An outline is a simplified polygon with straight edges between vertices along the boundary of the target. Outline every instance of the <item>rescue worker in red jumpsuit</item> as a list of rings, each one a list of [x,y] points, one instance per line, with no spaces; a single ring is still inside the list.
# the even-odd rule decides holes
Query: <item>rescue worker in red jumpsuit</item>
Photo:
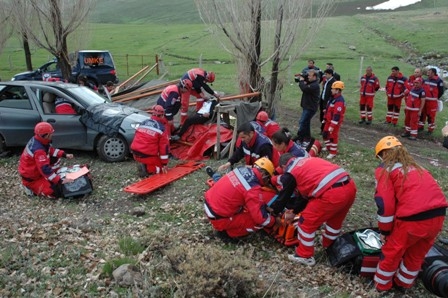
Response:
[[[272,135],[276,132],[280,130],[280,127],[278,123],[270,119],[266,111],[259,111],[257,115],[255,121],[261,128],[261,131],[254,127],[258,132],[261,132],[269,138],[272,138]]]
[[[57,114],[69,114],[76,115],[77,113],[73,107],[72,103],[66,99],[59,97],[58,96],[55,100],[55,110]]]
[[[315,265],[314,252],[314,239],[316,235],[316,231],[325,223],[322,246],[328,248],[341,233],[342,224],[345,219],[347,214],[355,199],[357,190],[355,183],[350,177],[348,173],[337,165],[323,159],[315,157],[304,157],[302,158],[294,157],[287,159],[282,156],[281,161],[287,160],[285,173],[278,177],[276,183],[282,186],[276,201],[271,205],[275,213],[282,211],[284,206],[287,206],[291,198],[296,198],[307,201],[306,206],[301,213],[297,224],[299,244],[295,250],[295,254],[289,255],[288,259],[292,261],[310,266]],[[303,204],[303,202],[296,202],[297,206]]]
[[[332,84],[331,88],[332,96],[329,100],[327,106],[325,114],[325,123],[322,135],[326,147],[329,152],[326,158],[331,159],[335,157],[338,153],[338,140],[340,128],[343,122],[345,113],[346,107],[345,101],[342,95],[342,91],[344,88],[344,83],[341,81],[337,81]]]
[[[437,70],[434,68],[430,68],[427,73],[428,77],[424,84],[426,96],[425,108],[420,119],[419,128],[421,130],[423,130],[427,118],[428,124],[428,129],[427,133],[431,135],[434,130],[436,125],[435,121],[436,115],[438,108],[438,101],[442,96],[445,90],[443,81],[437,74]]]
[[[422,74],[422,70],[419,68],[415,68],[414,73],[408,77],[407,86],[408,90],[410,90],[414,87],[413,83],[416,78],[420,78],[423,79]]]
[[[181,107],[181,102],[183,94],[189,93],[193,86],[192,82],[188,79],[181,79],[178,84],[174,85],[170,85],[165,88],[162,92],[157,101],[157,105],[159,105],[163,107],[165,111],[165,116],[168,122],[170,135],[174,130],[174,122],[173,118],[178,112]]]
[[[374,100],[375,94],[380,88],[380,84],[379,80],[372,71],[372,67],[368,66],[366,69],[366,73],[361,77],[360,82],[360,118],[359,124],[364,124],[370,125],[373,119],[373,114]]]
[[[238,136],[241,140],[232,156],[227,160],[229,161],[222,165],[218,169],[219,172],[223,172],[233,165],[238,162],[243,158],[245,159],[245,164],[251,166],[253,165],[256,160],[262,157],[266,157],[271,160],[273,152],[273,147],[271,142],[269,138],[262,134],[257,133],[254,128],[250,122],[246,122],[239,126],[237,132]]]
[[[282,128],[273,134],[272,138],[271,138],[274,150],[273,151],[272,161],[277,173],[282,173],[281,169],[279,165],[280,156],[286,153],[290,153],[296,157],[306,157],[309,155],[307,151],[296,143],[291,140],[291,135],[290,131],[286,128]]]
[[[405,132],[400,136],[409,138],[411,140],[417,140],[418,128],[419,119],[422,114],[425,104],[425,91],[422,86],[424,80],[420,77],[415,78],[413,82],[414,86],[410,91],[406,98],[405,105]]]
[[[272,192],[263,190],[262,186],[267,185],[274,171],[274,167],[271,161],[266,158],[256,160],[253,167],[239,167],[228,173],[216,182],[205,194],[205,200],[204,207],[206,215],[212,226],[218,233],[217,235],[223,240],[241,237],[265,228],[272,228],[276,223],[280,224],[281,219],[273,217],[267,210],[266,202],[270,200],[266,196],[272,197]]]
[[[22,179],[23,186],[32,191],[34,195],[43,196],[54,199],[62,196],[61,184],[73,182],[73,180],[67,178],[62,180],[60,176],[56,172],[62,157],[69,159],[74,158],[73,154],[67,154],[62,150],[52,147],[51,143],[54,130],[51,124],[44,122],[39,122],[34,129],[34,136],[27,144],[20,158],[19,163],[18,171]]]
[[[189,105],[190,95],[196,96],[196,111],[200,110],[203,104],[203,101],[206,96],[203,91],[203,90],[219,99],[219,94],[210,87],[207,83],[213,83],[215,80],[215,73],[206,71],[200,68],[193,68],[186,72],[181,78],[181,80],[187,79],[191,81],[193,85],[191,91],[182,94],[181,115],[181,126],[188,117],[188,109]]]
[[[410,288],[417,277],[425,256],[434,243],[438,233],[442,230],[448,204],[442,190],[430,173],[419,165],[415,161],[398,139],[393,136],[386,136],[379,141],[375,148],[375,156],[381,160],[381,164],[375,170],[376,187],[374,199],[378,209],[378,225],[383,243],[381,250],[382,254],[374,278],[375,286],[378,291],[386,291],[391,289],[394,285],[403,288]]]
[[[394,66],[391,70],[391,74],[388,78],[386,83],[387,105],[387,112],[385,124],[393,124],[395,127],[397,124],[400,112],[402,99],[406,94],[407,88],[407,78],[400,72],[398,67]]]
[[[138,162],[138,172],[140,177],[146,177],[152,174],[166,173],[169,160],[170,149],[169,136],[165,117],[164,119],[164,110],[162,106],[157,105],[152,108],[152,117],[142,122],[137,129],[131,147],[134,159]]]

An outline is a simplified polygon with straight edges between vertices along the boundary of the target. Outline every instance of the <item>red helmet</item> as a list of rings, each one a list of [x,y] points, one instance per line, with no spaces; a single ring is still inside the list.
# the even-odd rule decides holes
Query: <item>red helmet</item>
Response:
[[[270,119],[269,118],[268,114],[264,111],[261,111],[257,114],[256,119],[257,121],[266,122]]]
[[[193,85],[191,80],[187,79],[181,79],[180,82],[180,86],[183,88],[187,89],[189,91],[192,89]]]
[[[208,82],[213,83],[215,80],[215,73],[213,72],[207,72],[206,79]]]
[[[423,83],[423,79],[420,77],[416,77],[418,78],[414,78],[416,79],[412,82],[415,83],[419,83],[419,84]]]
[[[35,135],[42,136],[48,134],[50,134],[54,132],[52,125],[46,122],[40,122],[35,126],[34,131]]]
[[[162,117],[160,116],[164,116],[165,111],[163,107],[160,105],[156,105],[152,107],[152,115]]]

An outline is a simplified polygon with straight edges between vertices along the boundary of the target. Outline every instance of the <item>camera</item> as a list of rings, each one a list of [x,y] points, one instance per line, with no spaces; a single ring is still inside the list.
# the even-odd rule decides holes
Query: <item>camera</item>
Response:
[[[301,77],[307,82],[308,82],[308,73],[306,72],[302,73],[296,74],[295,73],[294,80],[297,84],[299,82]]]

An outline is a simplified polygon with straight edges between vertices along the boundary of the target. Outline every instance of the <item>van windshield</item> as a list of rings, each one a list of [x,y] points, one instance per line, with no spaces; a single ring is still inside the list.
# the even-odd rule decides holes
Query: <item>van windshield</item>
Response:
[[[82,68],[88,68],[102,66],[114,67],[114,64],[111,56],[109,52],[91,52],[87,53],[79,53],[79,60]]]

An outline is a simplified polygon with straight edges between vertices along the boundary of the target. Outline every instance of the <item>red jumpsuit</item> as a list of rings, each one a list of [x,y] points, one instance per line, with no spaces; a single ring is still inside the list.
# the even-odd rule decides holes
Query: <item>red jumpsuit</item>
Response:
[[[170,146],[169,141],[169,137],[165,123],[161,122],[161,118],[152,115],[151,119],[146,120],[140,124],[136,131],[134,139],[131,145],[131,149],[135,160],[146,165],[147,172],[157,174],[161,173],[163,167],[167,165],[169,161]]]
[[[56,174],[57,166],[61,157],[67,156],[63,150],[53,148],[49,143],[50,141],[35,135],[27,144],[20,158],[18,171],[22,179],[22,184],[31,190],[35,195],[53,198],[59,197],[61,194],[58,188],[58,184],[61,178]]]
[[[360,118],[363,120],[367,119],[367,121],[372,121],[373,117],[374,98],[376,91],[378,91],[380,87],[379,79],[373,73],[369,76],[365,75],[361,77],[360,82],[361,87],[360,88]]]
[[[407,78],[403,76],[403,75],[400,71],[396,77],[392,75],[388,77],[386,85],[387,103],[387,109],[386,122],[395,125],[397,124],[400,112],[402,99],[404,96],[407,89]]]
[[[189,79],[193,83],[193,87],[190,92],[186,92],[182,94],[181,110],[181,124],[184,123],[188,116],[188,109],[189,105],[190,95],[196,96],[196,111],[199,111],[203,104],[204,100],[201,96],[202,88],[208,93],[212,95],[216,92],[208,86],[206,82],[207,73],[204,69],[198,68],[193,68],[186,73],[182,76],[181,80],[185,79]]]
[[[169,85],[163,90],[160,96],[157,101],[157,105],[161,105],[164,109],[166,119],[170,122],[168,131],[170,135],[173,130],[174,132],[174,127],[172,123],[174,117],[178,112],[181,106],[181,94],[182,94],[178,85]]]
[[[346,108],[345,101],[342,95],[338,93],[337,97],[332,97],[329,101],[327,105],[325,116],[325,125],[323,131],[323,137],[325,145],[330,154],[338,154],[338,141],[339,131],[343,121],[345,113]],[[330,133],[330,128],[333,130]]]
[[[438,99],[443,95],[444,91],[444,84],[442,80],[436,75],[433,78],[425,80],[424,86],[426,94],[425,108],[420,119],[419,126],[422,130],[427,118],[428,124],[428,132],[433,132],[436,125],[435,120],[438,107]]]
[[[257,168],[242,167],[238,167],[221,178],[205,193],[205,201],[204,208],[207,216],[214,229],[218,231],[226,231],[230,237],[241,237],[264,228],[269,228],[273,227],[275,223],[275,218],[266,211],[266,204],[273,195],[271,191],[263,190],[260,184],[261,179],[261,175]]]
[[[447,205],[446,199],[441,189],[429,172],[424,169],[420,171],[412,167],[405,177],[400,164],[396,163],[391,169],[385,169],[382,163],[375,171],[376,186],[375,199],[378,210],[378,227],[383,235],[388,235],[382,249],[383,256],[378,264],[374,279],[376,288],[381,291],[389,290],[393,286],[393,282],[399,286],[410,289],[418,274],[426,254],[433,244],[438,234],[442,229]]]
[[[420,88],[412,88],[406,98],[405,117],[405,128],[406,132],[410,133],[410,136],[417,137],[418,132],[419,114],[420,108],[422,103],[425,99],[425,92],[423,88],[419,87]]]
[[[343,222],[347,214],[355,199],[357,190],[354,181],[350,178],[348,173],[337,165],[323,159],[314,157],[307,157],[305,158],[294,158],[287,164],[286,173],[280,177],[281,183],[283,187],[278,196],[278,202],[285,202],[293,195],[295,191],[302,197],[308,200],[306,207],[301,213],[298,223],[298,238],[300,242],[296,249],[296,255],[305,258],[311,258],[314,254],[314,239],[317,231],[325,222],[325,230],[323,234],[323,247],[328,248],[340,234]]]
[[[77,114],[72,105],[70,102],[62,98],[58,97],[55,101],[55,110],[57,114],[72,114],[76,115]]]

